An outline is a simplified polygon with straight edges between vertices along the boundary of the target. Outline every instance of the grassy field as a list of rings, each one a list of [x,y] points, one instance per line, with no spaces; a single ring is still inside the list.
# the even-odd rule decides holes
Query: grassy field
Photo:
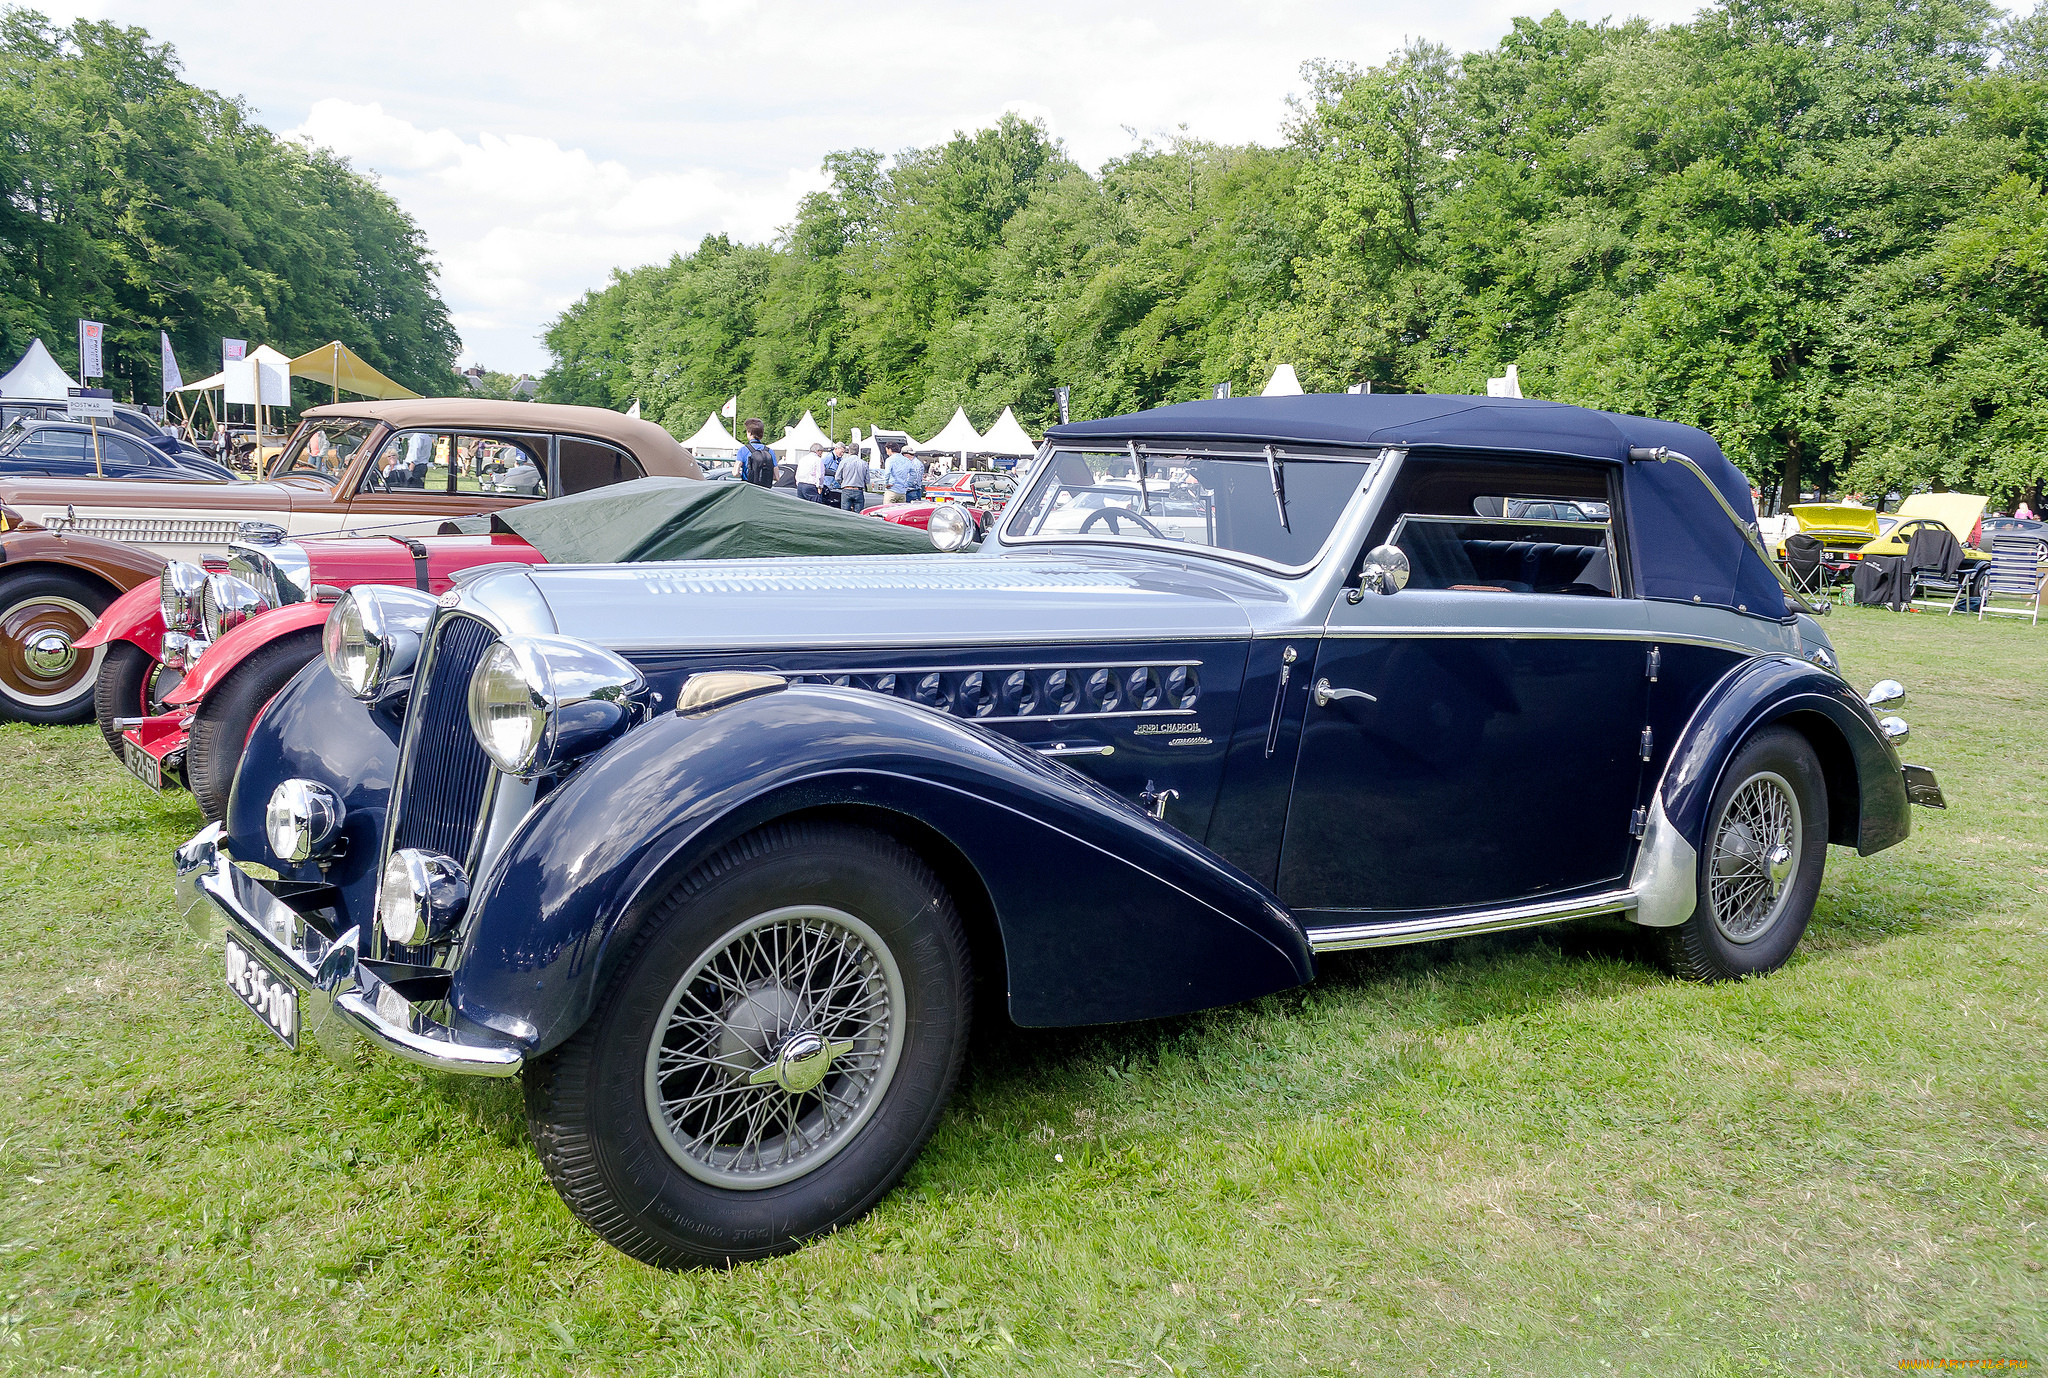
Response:
[[[660,1275],[615,1254],[571,1221],[534,1163],[513,1085],[471,1083],[375,1061],[350,1070],[286,1053],[230,1003],[169,902],[168,851],[200,822],[186,797],[152,798],[121,776],[92,729],[0,729],[0,1372],[136,1374],[1368,1373],[1787,1374],[1895,1372],[1906,1359],[2048,1359],[2048,628],[1842,609],[1829,626],[1857,683],[1894,675],[1912,688],[1910,757],[1938,769],[1952,808],[1919,812],[1909,843],[1865,860],[1833,849],[1815,926],[1790,967],[1764,980],[1705,988],[1665,979],[1617,936],[1547,933],[1327,961],[1315,987],[1211,1015],[1114,1030],[989,1035],[938,1135],[904,1184],[857,1227],[798,1254],[726,1273]]]

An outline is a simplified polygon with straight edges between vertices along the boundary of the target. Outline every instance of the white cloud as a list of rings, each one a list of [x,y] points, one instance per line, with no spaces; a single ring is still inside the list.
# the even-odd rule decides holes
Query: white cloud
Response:
[[[749,240],[765,239],[790,218],[800,197],[825,182],[815,169],[789,169],[778,182],[754,187],[711,168],[686,168],[637,174],[623,163],[533,135],[484,132],[468,139],[447,128],[423,129],[389,113],[379,104],[329,97],[314,101],[303,122],[285,133],[334,150],[370,170],[421,223],[443,264],[442,286],[469,357],[496,368],[535,370],[543,361],[534,339],[541,325],[616,268],[659,260],[711,233],[725,232]]]
[[[985,125],[1008,109],[1041,118],[1088,167],[1129,150],[1127,127],[1149,137],[1186,125],[1194,136],[1228,142],[1275,139],[1302,60],[1319,56],[1377,63],[1412,33],[1467,50],[1492,44],[1529,4],[1476,0],[1423,12],[1399,0],[1267,0],[1256,7],[1222,0],[1043,0],[1031,8],[947,0],[513,0],[356,0],[340,22],[331,8],[243,0],[48,0],[38,8],[140,25],[176,46],[192,80],[246,98],[267,123],[326,143],[374,172],[424,227],[444,267],[443,288],[471,356],[495,368],[538,369],[546,360],[537,336],[552,315],[615,268],[661,259],[719,230],[757,241],[787,221],[826,152],[863,145],[891,152]],[[1697,0],[1643,0],[1632,8],[1664,22],[1687,18]],[[1605,0],[1560,0],[1567,15],[1593,20],[1614,12]]]

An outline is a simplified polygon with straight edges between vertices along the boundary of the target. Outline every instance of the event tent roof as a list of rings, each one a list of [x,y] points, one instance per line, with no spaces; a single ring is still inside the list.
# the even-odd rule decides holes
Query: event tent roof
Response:
[[[399,400],[416,398],[420,395],[385,376],[337,340],[316,348],[290,360],[290,375],[307,379],[362,396],[378,400]]]
[[[981,450],[986,453],[1002,456],[1029,456],[1036,453],[1037,446],[1017,421],[1011,408],[1005,407],[1002,413],[981,441]]]
[[[737,453],[740,446],[739,441],[723,425],[718,415],[714,411],[694,434],[682,443],[699,457],[705,457],[708,452],[728,455]]]
[[[80,385],[64,372],[38,337],[33,340],[13,369],[0,378],[0,397],[8,397],[50,400],[67,398],[69,389]]]
[[[917,448],[920,452],[929,451],[960,454],[984,452],[986,448],[981,437],[967,417],[963,408],[957,407],[953,417],[939,433],[930,439],[918,443]]]
[[[378,372],[339,341],[334,341],[294,358],[287,357],[266,344],[249,351],[248,357],[286,365],[290,376],[303,378],[376,400],[409,400],[421,396]],[[227,373],[224,369],[211,376],[186,383],[179,392],[209,391],[227,386]]]
[[[1261,392],[1260,396],[1298,396],[1304,394],[1304,390],[1298,379],[1296,372],[1292,364],[1284,363],[1277,366],[1272,376]]]
[[[813,414],[807,410],[796,425],[786,428],[784,436],[769,445],[772,450],[787,452],[792,455],[800,451],[807,451],[815,442],[829,450],[832,443],[823,430],[817,427]]]

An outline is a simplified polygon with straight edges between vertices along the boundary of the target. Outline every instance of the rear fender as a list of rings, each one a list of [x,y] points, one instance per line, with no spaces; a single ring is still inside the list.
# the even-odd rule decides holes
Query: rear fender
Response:
[[[1805,733],[1814,744],[1829,782],[1830,843],[1854,847],[1865,856],[1905,840],[1912,823],[1901,762],[1862,698],[1838,676],[1795,658],[1773,656],[1747,661],[1724,677],[1697,708],[1664,774],[1659,793],[1664,815],[1703,854],[1708,809],[1727,763],[1755,729],[1781,721]]]
[[[119,642],[133,643],[155,660],[162,659],[162,642],[166,629],[163,618],[160,593],[156,581],[150,580],[129,589],[109,605],[89,631],[74,644],[82,650]]]
[[[253,653],[287,635],[324,625],[332,604],[312,602],[291,604],[259,614],[222,636],[219,641],[210,646],[182,681],[164,700],[172,706],[197,705]]]
[[[538,1055],[579,1028],[648,913],[673,883],[726,841],[780,817],[826,808],[911,819],[948,840],[981,883],[1003,948],[1012,1019],[1029,1026],[1074,1025],[1159,1017],[1253,998],[1312,979],[1314,963],[1303,931],[1269,892],[1220,857],[1074,772],[966,723],[879,695],[820,686],[798,686],[693,717],[668,714],[636,730],[582,767],[530,814],[477,887],[449,998],[462,1017],[520,1039]]]

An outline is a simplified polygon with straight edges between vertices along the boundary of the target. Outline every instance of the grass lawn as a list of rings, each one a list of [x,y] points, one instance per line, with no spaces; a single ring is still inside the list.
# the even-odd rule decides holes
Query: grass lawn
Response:
[[[152,797],[122,776],[92,729],[0,729],[0,1372],[147,1374],[1297,1373],[1895,1373],[1903,1359],[2048,1359],[2048,628],[1843,608],[1829,626],[1858,685],[1893,675],[1913,689],[1909,756],[1938,770],[1952,808],[1917,812],[1910,842],[1865,860],[1834,849],[1813,930],[1788,968],[1764,980],[1706,988],[1667,980],[1615,936],[1550,932],[1327,960],[1315,987],[1209,1015],[1119,1029],[989,1035],[935,1140],[900,1188],[853,1229],[789,1257],[724,1273],[661,1275],[616,1254],[570,1220],[530,1153],[515,1084],[465,1082],[377,1060],[351,1069],[288,1054],[233,1005],[171,906],[168,852],[200,823],[187,796]]]

